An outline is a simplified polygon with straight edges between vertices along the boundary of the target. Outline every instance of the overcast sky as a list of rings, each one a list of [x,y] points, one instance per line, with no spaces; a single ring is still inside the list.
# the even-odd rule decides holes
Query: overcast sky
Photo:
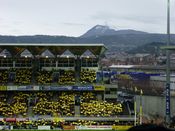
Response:
[[[167,0],[0,0],[0,35],[34,35],[38,34],[53,35],[79,36],[86,32],[89,29],[98,24],[104,25],[106,24],[116,29],[132,29],[144,31],[154,33],[166,33],[166,10]],[[175,34],[175,0],[171,0],[171,32]]]

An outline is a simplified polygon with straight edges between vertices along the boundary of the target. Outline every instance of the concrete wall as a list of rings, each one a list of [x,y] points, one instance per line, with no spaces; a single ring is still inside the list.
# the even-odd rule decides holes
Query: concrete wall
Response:
[[[161,116],[165,116],[165,97],[155,96],[142,96],[143,114],[148,115],[153,114],[151,115],[159,114]],[[171,97],[171,115],[175,115],[175,97]],[[137,110],[139,113],[140,97],[138,94],[136,97],[137,106]]]

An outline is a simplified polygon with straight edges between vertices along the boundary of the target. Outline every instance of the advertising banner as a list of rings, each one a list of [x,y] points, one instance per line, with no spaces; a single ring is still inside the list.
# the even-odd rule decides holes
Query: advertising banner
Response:
[[[27,85],[26,88],[26,90],[33,90],[33,86],[31,85]]]
[[[50,86],[40,86],[40,90],[50,90]]]
[[[0,125],[0,130],[10,130],[11,128],[11,126],[5,125]]]
[[[28,121],[30,119],[28,118],[16,118],[16,121]]]
[[[80,130],[112,130],[112,126],[108,125],[98,125],[100,126],[96,125],[93,125],[89,126],[76,126],[75,129]]]
[[[39,86],[33,86],[33,90],[35,90],[39,91],[40,90]]]
[[[166,115],[170,115],[170,84],[168,82],[166,85]]]
[[[94,85],[94,90],[97,91],[104,91],[105,90],[105,86],[101,85]]]
[[[0,90],[2,91],[6,91],[7,90],[7,86],[0,86]]]
[[[24,91],[28,91],[32,90],[30,91],[35,90],[39,90],[39,86],[28,85],[26,86],[7,86],[7,90],[10,91],[17,91],[15,90]]]
[[[0,127],[0,130],[4,130],[4,126],[2,124]]]
[[[7,90],[10,91],[15,90],[16,91],[17,90],[17,86],[7,86]]]
[[[50,90],[56,90],[63,91],[72,90],[72,86],[63,86],[61,87],[55,86],[51,87],[50,86]]]
[[[17,90],[26,90],[26,86],[19,86],[18,85]]]
[[[0,118],[0,121],[4,121],[4,118]]]
[[[62,87],[56,86],[43,86],[42,88],[40,87],[41,90],[52,90],[63,91],[72,90],[72,86],[60,86]]]
[[[5,121],[8,122],[16,122],[16,118],[5,118]]]
[[[115,130],[127,130],[133,126],[127,125],[119,125],[117,126],[112,126],[112,129]]]
[[[90,91],[94,90],[94,87],[92,86],[73,86],[73,90],[78,91]]]
[[[50,126],[38,126],[38,130],[50,130],[51,129]]]
[[[75,128],[75,126],[73,126],[63,125],[63,129],[66,130],[74,130]]]

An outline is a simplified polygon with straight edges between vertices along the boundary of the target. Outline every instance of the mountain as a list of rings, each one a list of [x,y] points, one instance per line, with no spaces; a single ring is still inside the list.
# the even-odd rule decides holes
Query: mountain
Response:
[[[42,35],[25,36],[6,36],[0,35],[0,43],[75,43],[77,42],[75,37],[60,36],[56,36]]]
[[[159,48],[162,46],[165,46],[166,44],[167,43],[157,42],[151,42],[153,43],[149,43],[144,45],[139,46],[128,51],[126,52],[130,54],[141,53],[156,54],[158,54],[163,51]],[[173,45],[172,42],[171,45]]]
[[[114,29],[110,29],[110,27],[101,25],[97,25],[95,26],[89,30],[84,34],[80,37],[84,37],[82,38],[94,36],[96,37],[100,36],[115,35],[116,31]]]
[[[94,37],[105,36],[115,35],[124,34],[147,34],[146,32],[133,30],[130,29],[126,30],[115,30],[111,28],[108,26],[101,25],[97,25],[95,26],[89,30],[84,34],[80,37],[85,38],[90,37],[94,36],[92,37],[96,36]]]
[[[107,47],[109,52],[124,51],[128,51],[133,49],[138,51],[141,50],[140,47],[148,44],[154,42],[159,42],[166,43],[167,39],[167,35],[163,34],[117,34],[119,35],[114,35],[98,36],[100,37],[93,36],[85,38],[81,37],[76,37],[58,36],[39,35],[29,36],[1,36],[0,34],[0,43],[103,43]],[[171,36],[171,42],[174,43],[175,43],[175,36],[173,33]]]
[[[149,34],[146,32],[140,31],[129,29],[125,30],[120,30],[116,31],[116,34]]]
[[[91,29],[85,33],[85,34],[80,37],[76,37],[58,36],[41,35],[27,36],[6,36],[0,35],[0,43],[83,43],[103,43],[108,48],[108,52],[127,51],[135,52],[140,51],[146,49],[151,49],[151,47],[148,48],[144,46],[150,43],[156,42],[161,43],[166,43],[167,41],[167,35],[165,34],[156,34],[148,33],[140,31],[132,30],[117,30],[117,31],[106,26],[97,25]],[[175,34],[171,34],[171,43],[175,43]],[[87,36],[87,34],[90,34],[90,33],[92,34]]]

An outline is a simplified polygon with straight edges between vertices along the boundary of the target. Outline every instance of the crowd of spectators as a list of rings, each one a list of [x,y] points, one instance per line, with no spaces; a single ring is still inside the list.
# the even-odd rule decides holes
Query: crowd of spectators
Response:
[[[0,70],[0,83],[2,84],[6,84],[8,81],[8,70]]]
[[[61,85],[71,85],[75,84],[75,71],[69,70],[61,70],[60,73],[59,80],[58,78],[58,83]]]
[[[88,116],[100,116],[104,117],[115,116],[122,112],[123,111],[122,106],[120,103],[116,104],[112,103],[107,103],[109,102],[103,101],[92,100],[89,102],[81,102],[81,115]]]
[[[70,125],[82,126],[97,125],[133,125],[135,124],[131,121],[119,121],[113,120],[115,121],[110,121],[106,120],[104,121],[100,120],[102,121],[88,120],[77,120],[75,121],[69,122],[65,122],[65,124]]]
[[[51,84],[52,80],[52,71],[48,71],[45,70],[37,72],[37,78],[36,79],[38,84],[44,84],[42,85]]]
[[[90,102],[92,100],[96,100],[96,94],[91,92],[83,92],[81,96],[81,102]]]
[[[94,70],[86,69],[82,69],[81,73],[80,74],[80,79],[82,84],[90,83],[94,83],[96,80],[96,71]]]
[[[0,114],[3,116],[14,117],[19,115],[26,116],[27,116],[27,99],[29,94],[22,93],[19,93],[15,94],[12,98],[12,100],[8,102],[7,99],[7,97],[2,97],[0,101]]]
[[[27,119],[25,118],[31,117],[28,111],[29,111],[30,102],[34,103],[33,104],[33,108],[30,108],[32,112],[32,116],[38,120],[17,120],[14,122],[8,122],[2,121],[2,124],[9,125],[13,125],[14,129],[36,129],[40,125],[51,125],[52,129],[57,128],[61,128],[64,126],[61,124],[68,125],[78,125],[76,126],[83,125],[83,126],[90,125],[114,125],[118,123],[118,121],[105,121],[83,120],[65,121],[62,119],[58,119],[61,117],[69,116],[71,117],[76,115],[74,111],[75,111],[75,100],[76,96],[79,96],[80,102],[80,116],[101,117],[106,117],[115,116],[119,114],[123,111],[122,106],[120,103],[109,102],[101,100],[97,100],[97,97],[95,92],[52,92],[48,91],[50,92],[7,92],[7,94],[0,92],[0,113],[2,117],[16,118],[22,118]],[[46,119],[48,115],[54,119],[51,120]],[[40,116],[43,115],[45,116]],[[39,118],[42,117],[44,118]]]
[[[12,107],[11,105],[11,110],[12,110],[14,115],[18,115],[27,116],[27,112],[28,106],[27,107],[28,100],[27,100],[30,94],[19,92],[21,93],[18,93],[15,95],[14,96],[11,103]]]
[[[10,108],[10,104],[7,103],[7,98],[5,96],[1,96],[0,103],[0,112],[1,116],[5,116],[12,115],[12,110]],[[2,94],[1,93],[1,95],[2,95]]]
[[[46,85],[50,84],[54,82],[56,82],[61,85],[74,85],[75,83],[75,71],[71,70],[60,70],[56,72],[60,75],[54,76],[53,75],[53,71],[48,71],[44,70],[32,73],[32,70],[29,68],[21,68],[17,69],[13,68],[8,71],[9,70],[0,70],[0,83],[3,84],[7,84],[10,77],[10,82],[14,83],[18,85],[26,85],[31,84],[32,80],[33,77],[37,77],[35,79],[37,84]],[[13,74],[15,75],[12,75]]]
[[[15,83],[21,85],[26,84],[30,84],[32,79],[32,70],[27,68],[23,69],[16,69],[15,73],[16,71],[15,82]]]
[[[62,120],[56,121],[45,118],[41,118],[37,120],[32,120],[26,119],[18,121],[19,120],[13,121],[15,122],[11,122],[1,121],[0,123],[2,127],[4,125],[9,126],[13,126],[13,129],[17,130],[22,129],[22,130],[31,129],[38,129],[38,126],[51,126],[51,129],[55,129],[59,130],[63,129],[67,130],[64,127],[64,126],[70,128],[68,127],[77,126],[89,126],[93,125],[98,126],[105,125],[105,126],[109,125],[113,126],[118,125],[124,125],[131,126],[135,123],[129,121],[125,122],[127,121],[122,122],[122,121],[119,123],[114,122],[116,121],[102,121],[86,120],[80,120],[80,119],[72,121],[73,120],[69,121]],[[5,128],[8,129],[9,129],[9,127]]]
[[[5,84],[7,83],[9,78],[10,78],[10,82],[13,82],[18,85],[26,85],[31,84],[32,80],[36,80],[37,85],[38,84],[47,85],[56,82],[61,85],[74,85],[76,81],[75,72],[76,71],[70,70],[57,70],[55,74],[59,74],[58,75],[54,75],[54,73],[53,71],[48,71],[44,70],[36,72],[32,72],[32,69],[28,68],[19,68],[17,69],[13,68],[8,71],[9,70],[0,70],[0,83]],[[86,69],[82,69],[82,70],[80,73],[80,82],[83,84],[89,83],[93,83],[96,82],[96,71],[94,70]],[[13,74],[15,75],[12,75]],[[33,78],[34,77],[36,78]]]
[[[82,126],[91,125],[96,125],[98,122],[90,120],[76,120],[78,121],[74,121],[70,124],[78,126],[84,125]]]
[[[123,111],[123,106],[119,103],[109,102],[101,100],[97,100],[95,93],[91,92],[56,92],[58,93],[52,92],[25,92],[27,93],[21,92],[15,92],[17,93],[13,93],[11,97],[0,97],[0,114],[3,116],[8,116],[12,117],[21,115],[22,116],[27,116],[31,115],[28,111],[30,105],[32,102],[33,108],[32,107],[31,110],[33,115],[49,115],[53,117],[54,117],[56,113],[57,116],[74,116],[75,114],[75,100],[76,96],[79,96],[80,102],[80,115],[85,116],[91,116],[95,117],[99,116],[104,117],[115,116],[119,114]]]
[[[51,115],[53,111],[54,113],[56,109],[54,108],[57,108],[56,104],[51,99],[53,95],[53,94],[49,92],[49,93],[38,92],[35,96],[36,96],[36,103],[34,107],[33,108],[34,114],[43,115]]]
[[[74,99],[75,96],[75,93],[64,92],[60,94],[58,98],[58,104],[59,102],[61,113],[60,111],[61,115],[66,116],[74,116],[75,112],[74,114],[74,103],[75,105],[74,101],[75,97]]]
[[[36,105],[33,108],[34,114],[45,115],[51,115],[53,116],[55,114],[59,114],[65,116],[73,116],[74,114],[74,95],[72,92],[71,94],[65,93],[64,92],[60,94],[56,100],[49,99],[52,98],[53,94],[51,93],[50,95],[43,93],[38,93],[37,97],[38,97]]]

